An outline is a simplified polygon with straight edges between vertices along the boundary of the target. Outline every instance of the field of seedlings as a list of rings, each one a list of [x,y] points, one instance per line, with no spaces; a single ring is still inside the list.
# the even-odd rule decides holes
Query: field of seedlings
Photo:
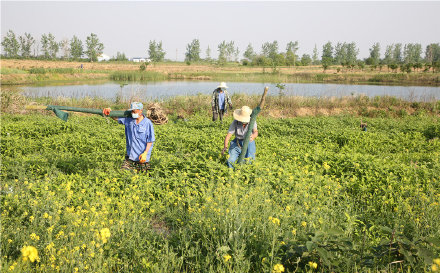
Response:
[[[184,120],[171,118],[168,124],[155,127],[156,137],[151,162],[152,170],[146,175],[119,169],[125,154],[124,127],[113,120],[95,116],[73,115],[66,123],[52,115],[14,115],[4,113],[1,118],[1,272],[379,272],[429,272],[440,269],[440,118],[435,115],[406,116],[397,118],[363,117],[368,124],[367,132],[359,128],[361,118],[348,115],[325,117],[302,117],[277,119],[265,116],[258,117],[257,159],[252,165],[244,164],[231,171],[225,164],[226,158],[220,152],[232,115],[222,124],[212,122],[208,116],[196,114]]]

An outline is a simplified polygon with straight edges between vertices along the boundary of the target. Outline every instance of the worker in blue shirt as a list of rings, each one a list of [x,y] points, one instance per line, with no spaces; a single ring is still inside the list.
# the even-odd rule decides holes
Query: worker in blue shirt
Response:
[[[227,111],[227,106],[228,104],[231,110],[232,108],[232,102],[226,89],[228,88],[225,82],[221,82],[219,86],[213,91],[211,104],[212,108],[213,116],[212,121],[216,121],[218,116],[220,119],[221,122],[223,118],[223,116]]]
[[[149,163],[153,146],[153,142],[155,141],[154,128],[151,121],[143,115],[143,104],[139,102],[132,102],[130,110],[133,117],[119,118],[114,117],[113,119],[118,121],[118,123],[125,125],[126,147],[126,153],[125,160],[122,166],[122,169],[135,169],[139,172],[145,171],[149,169]],[[110,108],[103,109],[103,114],[106,116],[110,114],[111,110]]]

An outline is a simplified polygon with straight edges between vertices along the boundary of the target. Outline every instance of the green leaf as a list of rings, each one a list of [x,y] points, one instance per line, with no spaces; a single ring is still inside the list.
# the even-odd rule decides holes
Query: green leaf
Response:
[[[384,226],[380,226],[380,230],[384,232],[384,233],[391,234],[389,235],[393,234],[393,230],[391,228]]]
[[[418,252],[419,253],[417,253],[419,257],[423,258],[426,265],[431,265],[433,261],[434,255],[434,253],[430,250],[421,246],[418,246],[417,248]]]
[[[311,241],[307,241],[309,242],[306,242],[306,246],[308,250],[308,251],[312,251],[315,247],[315,243]]]
[[[430,238],[425,239],[425,241],[435,246],[436,247],[440,247],[440,238],[432,237]]]

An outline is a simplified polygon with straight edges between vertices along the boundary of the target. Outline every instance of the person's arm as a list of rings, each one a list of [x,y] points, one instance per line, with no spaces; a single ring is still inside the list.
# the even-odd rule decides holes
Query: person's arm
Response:
[[[214,112],[215,106],[216,92],[218,91],[214,90],[212,96],[212,98],[211,105]]]
[[[234,109],[233,108],[232,101],[228,93],[229,92],[225,92],[227,98],[227,102],[229,106],[230,110]]]
[[[228,133],[225,138],[224,143],[224,148],[223,148],[221,153],[222,153],[223,156],[225,152],[228,148],[229,141],[232,135],[231,133]]]
[[[147,159],[147,155],[153,144],[153,143],[155,140],[154,128],[151,122],[149,122],[148,135],[146,141],[146,148],[144,152],[139,156],[139,159],[140,163],[145,163]]]
[[[147,142],[145,151],[139,156],[140,162],[141,163],[147,162],[146,161],[146,157],[148,153],[149,150],[151,149],[153,142]]]
[[[250,142],[251,142],[256,139],[258,135],[258,131],[257,129],[253,129],[252,132],[252,133],[250,137]]]
[[[103,114],[104,116],[108,116],[110,114],[111,110],[111,108],[104,108],[103,110]],[[119,119],[116,117],[111,117],[111,118],[116,121]]]

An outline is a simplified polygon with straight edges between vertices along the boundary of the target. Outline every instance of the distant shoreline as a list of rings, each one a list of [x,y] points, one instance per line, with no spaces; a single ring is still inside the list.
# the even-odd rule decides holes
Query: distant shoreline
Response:
[[[197,64],[187,65],[183,63],[161,63],[149,65],[146,71],[140,71],[139,63],[121,62],[85,63],[77,62],[7,59],[3,59],[1,63],[1,85],[22,85],[43,83],[99,80],[128,81],[140,81],[193,80],[228,81],[254,82],[305,83],[329,83],[352,84],[372,84],[428,86],[440,86],[440,73],[424,72],[413,72],[409,73],[395,72],[388,72],[386,68],[372,70],[368,67],[362,70],[356,69],[352,70],[337,66],[333,66],[324,73],[321,66],[276,67],[276,71],[270,67],[262,67],[244,66],[234,63],[221,66],[210,64]],[[80,68],[82,63],[84,69]]]

